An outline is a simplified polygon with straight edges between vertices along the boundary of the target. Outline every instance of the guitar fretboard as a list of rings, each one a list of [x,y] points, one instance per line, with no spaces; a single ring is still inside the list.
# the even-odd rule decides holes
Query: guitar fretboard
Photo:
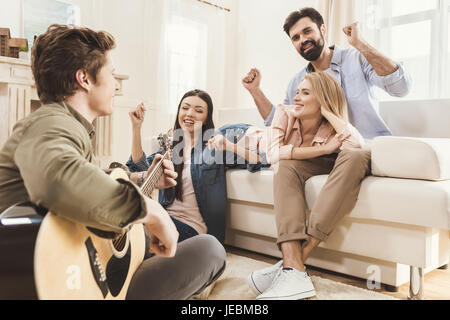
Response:
[[[164,160],[169,159],[169,152],[166,152],[164,156],[149,175],[145,182],[143,184],[141,188],[141,192],[142,191],[144,195],[150,197],[156,185],[163,174],[164,169],[163,162]]]

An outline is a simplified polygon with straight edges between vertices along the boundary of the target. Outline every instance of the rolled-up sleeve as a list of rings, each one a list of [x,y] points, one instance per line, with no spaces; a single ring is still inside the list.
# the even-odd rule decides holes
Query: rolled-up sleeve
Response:
[[[342,143],[341,150],[348,149],[356,149],[363,148],[365,144],[365,140],[364,139],[361,135],[358,130],[349,123],[342,131],[343,132],[338,133],[337,135],[339,139]]]
[[[268,163],[273,164],[281,160],[291,160],[292,158],[293,145],[285,145],[284,142],[286,133],[285,131],[287,127],[288,119],[288,115],[280,107],[276,109],[276,111],[272,125],[272,126],[267,132],[267,150],[266,155]]]
[[[16,150],[14,158],[23,178],[25,186],[32,202],[47,208],[53,213],[87,226],[110,232],[121,233],[127,225],[145,216],[147,212],[143,195],[130,183],[116,181],[85,159],[90,142],[87,132],[75,122],[62,116],[55,116],[38,120],[26,130],[22,139]]]
[[[153,159],[147,159],[147,157],[145,153],[143,153],[143,155],[139,161],[135,162],[133,161],[131,155],[130,157],[126,164],[126,165],[130,171],[131,172],[141,172],[146,171],[149,169],[150,165],[153,161]]]
[[[407,95],[410,91],[412,86],[412,78],[411,76],[404,67],[403,63],[399,62],[396,62],[398,69],[390,75],[383,76],[379,76],[365,57],[361,53],[361,59],[363,67],[364,72],[370,83],[384,90],[390,95],[394,97],[403,97]]]

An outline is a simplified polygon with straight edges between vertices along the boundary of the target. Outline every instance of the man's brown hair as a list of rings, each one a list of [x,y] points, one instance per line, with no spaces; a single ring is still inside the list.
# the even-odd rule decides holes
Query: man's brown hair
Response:
[[[322,16],[317,10],[313,8],[308,7],[297,11],[292,12],[286,19],[283,28],[286,33],[290,38],[290,30],[299,20],[303,18],[308,17],[319,27],[319,31],[323,24],[324,24],[324,20]]]
[[[113,36],[106,32],[102,31],[97,32],[90,29],[66,25],[51,25],[44,34],[40,35],[36,40],[33,46],[31,64],[38,95],[43,104],[47,104],[53,102],[60,102],[73,95],[78,88],[76,74],[78,70],[85,70],[96,84],[98,71],[106,64],[106,52],[115,48],[115,41]]]

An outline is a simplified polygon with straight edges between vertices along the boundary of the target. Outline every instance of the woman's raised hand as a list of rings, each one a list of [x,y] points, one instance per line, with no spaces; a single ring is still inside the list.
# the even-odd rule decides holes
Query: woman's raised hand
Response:
[[[331,154],[338,153],[341,151],[340,149],[342,145],[342,142],[338,135],[336,134],[326,142],[325,146],[327,153],[327,154]]]
[[[133,127],[137,128],[141,128],[143,122],[145,118],[146,109],[144,105],[144,103],[140,103],[137,107],[136,109],[132,110],[129,114],[132,124]]]
[[[209,149],[213,149],[217,151],[229,151],[233,150],[234,144],[227,140],[224,136],[219,134],[212,138],[208,141],[207,145]]]
[[[332,116],[333,114],[325,108],[322,105],[321,110],[321,112],[322,116],[328,120],[330,120],[330,115]]]

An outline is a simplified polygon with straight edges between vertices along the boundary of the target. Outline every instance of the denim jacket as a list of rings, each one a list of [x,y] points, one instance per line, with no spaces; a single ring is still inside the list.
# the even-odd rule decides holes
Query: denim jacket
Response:
[[[247,131],[251,126],[247,124],[233,124],[231,125],[225,125],[218,129],[218,133],[222,134],[225,137],[231,142],[236,144],[239,141],[244,137]],[[259,156],[261,157],[262,161],[261,163],[255,163],[251,164],[247,162],[239,156],[235,155],[236,159],[235,161],[241,164],[245,163],[246,168],[248,171],[253,173],[259,171],[263,168],[266,168],[272,166],[267,162],[266,154],[262,152],[258,152]]]
[[[195,147],[191,153],[191,174],[193,186],[199,210],[208,229],[208,233],[214,236],[223,244],[225,239],[227,203],[226,178],[225,173],[226,169],[247,169],[247,164],[230,152],[217,152],[208,148],[204,142]],[[134,162],[130,159],[126,164],[131,172],[138,172],[147,171],[154,159],[157,153],[148,157],[144,154],[138,162]],[[173,188],[159,191],[159,203],[165,208],[173,204],[175,197],[175,188]]]

